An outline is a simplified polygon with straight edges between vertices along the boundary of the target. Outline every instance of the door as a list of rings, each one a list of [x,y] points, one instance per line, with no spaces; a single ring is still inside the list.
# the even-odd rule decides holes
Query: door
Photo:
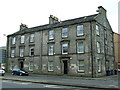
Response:
[[[68,74],[68,64],[67,60],[65,60],[63,61],[64,67],[64,74]]]
[[[20,69],[24,69],[23,68],[24,65],[22,61],[20,63]]]

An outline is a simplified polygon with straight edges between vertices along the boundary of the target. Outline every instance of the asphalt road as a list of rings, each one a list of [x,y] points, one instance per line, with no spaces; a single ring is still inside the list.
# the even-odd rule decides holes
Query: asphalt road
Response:
[[[13,81],[7,80],[2,80],[2,88],[63,88],[75,90],[78,90],[83,89],[81,90],[85,89],[89,89],[88,88],[84,88],[72,87],[64,86],[54,85],[40,84],[36,83],[24,82]],[[91,90],[93,90],[92,88]],[[96,90],[97,90],[97,89],[96,88]]]

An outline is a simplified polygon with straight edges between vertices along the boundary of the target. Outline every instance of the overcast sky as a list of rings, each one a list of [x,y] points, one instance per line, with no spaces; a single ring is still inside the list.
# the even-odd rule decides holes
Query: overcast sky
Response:
[[[95,14],[97,13],[96,11],[98,8],[98,6],[103,6],[107,11],[107,17],[109,21],[114,32],[118,33],[118,1],[120,1],[120,0],[0,0],[0,46],[5,46],[6,44],[6,36],[2,35],[4,34],[8,35],[13,33],[19,30],[19,27],[21,23],[28,25],[28,27],[33,27],[42,25],[50,23],[48,18],[50,14],[51,14],[57,17],[62,21],[64,20],[76,18],[89,15]]]

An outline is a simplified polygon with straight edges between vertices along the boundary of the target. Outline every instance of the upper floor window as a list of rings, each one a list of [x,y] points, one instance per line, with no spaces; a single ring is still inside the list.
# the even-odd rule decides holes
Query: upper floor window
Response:
[[[104,37],[107,38],[107,31],[105,29]]]
[[[79,25],[78,27],[77,25],[77,36],[80,36],[84,34],[83,27],[83,25]]]
[[[14,37],[12,37],[12,44],[15,44],[16,40],[16,38]]]
[[[100,53],[100,44],[101,43],[97,42],[97,53]]]
[[[84,60],[79,60],[78,63],[78,71],[83,72],[84,72]]]
[[[49,61],[48,64],[48,71],[53,71],[53,61]]]
[[[54,46],[53,45],[49,45],[49,55],[53,55],[54,53]]]
[[[23,36],[25,35],[21,36],[21,43],[24,43],[25,36]]]
[[[49,40],[54,39],[54,30],[50,30],[49,33]]]
[[[24,49],[22,48],[20,48],[20,57],[23,57],[24,55]]]
[[[63,28],[62,31],[62,37],[65,38],[63,37],[68,37],[68,28]]]
[[[99,31],[99,27],[100,26],[96,25],[96,34],[99,35],[100,35]]]
[[[15,55],[15,50],[13,48],[11,51],[11,57],[14,57]]]
[[[30,50],[30,56],[34,56],[34,47],[31,47]]]
[[[30,42],[34,42],[34,34],[31,34],[30,37]]]
[[[62,54],[68,54],[68,43],[64,43],[66,44],[62,44]]]
[[[80,53],[84,53],[84,45],[83,40],[82,42],[78,42],[77,45],[77,52]]]

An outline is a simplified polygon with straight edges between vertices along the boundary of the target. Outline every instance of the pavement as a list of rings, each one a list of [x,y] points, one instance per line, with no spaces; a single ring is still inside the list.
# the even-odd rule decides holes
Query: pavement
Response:
[[[16,81],[27,82],[38,83],[43,84],[58,85],[66,86],[79,87],[87,88],[102,89],[111,89],[118,90],[118,75],[105,76],[103,77],[98,78],[84,77],[79,77],[64,75],[59,76],[51,75],[42,75],[34,74],[30,74],[30,76],[21,76],[13,75],[10,73],[6,73],[5,76],[1,77],[0,78],[0,79],[5,80],[11,80]]]

